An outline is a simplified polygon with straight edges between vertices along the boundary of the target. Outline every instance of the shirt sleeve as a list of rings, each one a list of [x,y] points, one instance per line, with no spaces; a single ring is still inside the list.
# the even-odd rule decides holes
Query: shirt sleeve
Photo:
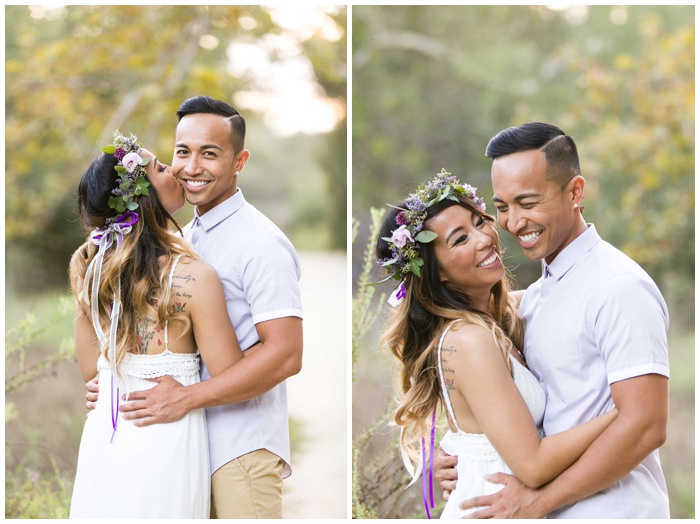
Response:
[[[242,275],[244,293],[249,306],[254,324],[270,320],[292,316],[303,318],[299,286],[300,266],[298,256],[288,239],[276,233],[266,233],[251,240],[246,247]]]
[[[649,278],[629,272],[616,275],[605,281],[598,291],[599,306],[594,325],[596,344],[605,362],[609,384],[625,379],[648,374],[658,374],[670,377],[666,331],[668,327],[668,310],[659,290]]]

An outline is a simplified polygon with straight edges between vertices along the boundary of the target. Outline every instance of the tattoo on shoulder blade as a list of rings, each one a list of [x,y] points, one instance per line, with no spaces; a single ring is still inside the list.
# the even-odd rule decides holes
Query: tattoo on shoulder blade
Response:
[[[149,342],[153,339],[155,335],[160,329],[156,328],[156,330],[148,327],[152,324],[147,320],[143,319],[136,323],[137,342],[138,346],[138,350],[140,354],[146,354],[148,349]]]

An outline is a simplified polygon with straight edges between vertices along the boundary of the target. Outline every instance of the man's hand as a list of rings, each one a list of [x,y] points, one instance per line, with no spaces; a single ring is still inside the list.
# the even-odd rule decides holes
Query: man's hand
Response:
[[[501,519],[508,518],[529,519],[544,518],[547,512],[542,506],[539,492],[526,486],[514,476],[503,473],[497,473],[484,477],[488,482],[505,485],[503,489],[491,495],[475,497],[460,503],[460,509],[468,509],[486,506],[486,507],[463,518],[496,518]]]
[[[186,405],[187,394],[186,387],[181,384],[170,376],[167,375],[149,380],[157,382],[156,386],[150,389],[130,393],[127,400],[132,402],[120,406],[120,412],[124,413],[123,420],[134,420],[134,425],[141,427],[159,423],[168,423],[182,419],[190,410]]]
[[[87,382],[85,386],[87,391],[85,396],[86,400],[86,409],[89,411],[86,413],[86,417],[95,409],[99,391],[99,374],[94,377],[94,378]]]
[[[443,499],[447,501],[451,492],[455,489],[457,480],[457,471],[456,467],[457,463],[457,457],[448,455],[440,447],[436,452],[434,458],[434,467],[435,477],[438,481],[440,486],[443,490]]]

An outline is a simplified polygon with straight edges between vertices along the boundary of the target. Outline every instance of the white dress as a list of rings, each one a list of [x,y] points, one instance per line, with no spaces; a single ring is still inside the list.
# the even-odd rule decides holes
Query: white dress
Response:
[[[115,379],[114,396],[111,391],[112,374],[106,359],[100,355],[98,363],[100,393],[95,409],[87,418],[82,435],[69,518],[209,518],[210,496],[210,481],[207,430],[204,409],[193,410],[177,422],[137,427],[117,414],[116,430],[113,429],[113,406],[116,414],[117,391]],[[129,391],[149,389],[157,384],[146,379],[165,375],[169,375],[186,386],[200,381],[198,354],[179,354],[168,351],[167,322],[165,328],[165,352],[154,355],[127,354],[120,368],[121,373],[127,377]]]
[[[485,475],[501,472],[512,473],[485,435],[468,433],[459,430],[445,384],[441,364],[441,353],[443,340],[451,324],[445,329],[438,346],[438,364],[442,390],[449,417],[454,427],[458,428],[456,432],[449,430],[440,443],[440,447],[448,454],[458,457],[456,489],[452,492],[440,518],[460,518],[479,509],[475,508],[464,510],[459,508],[460,502],[478,496],[492,494],[502,489],[503,485],[490,483],[483,479]],[[511,355],[510,359],[512,366],[515,384],[525,401],[541,436],[545,436],[541,430],[545,404],[545,394],[537,379],[530,371]]]

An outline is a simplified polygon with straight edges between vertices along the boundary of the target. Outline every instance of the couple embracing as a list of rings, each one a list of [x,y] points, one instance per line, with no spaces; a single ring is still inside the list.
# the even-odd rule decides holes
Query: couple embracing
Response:
[[[209,97],[199,96],[186,100],[179,108],[172,168],[138,143],[136,137],[115,132],[113,141],[85,170],[78,188],[79,215],[90,236],[72,257],[69,272],[76,303],[75,336],[79,367],[87,383],[89,415],[82,435],[70,518],[282,518],[282,479],[291,473],[285,379],[300,371],[302,354],[302,313],[298,281],[301,267],[295,250],[282,231],[244,199],[236,180],[250,154],[244,147],[245,120],[232,106]],[[171,215],[184,205],[185,198],[195,206],[195,219],[182,230]]]
[[[557,127],[539,122],[505,129],[490,140],[485,154],[492,159],[492,180],[497,219],[487,214],[485,205],[474,189],[444,171],[390,210],[385,217],[376,249],[380,263],[400,284],[390,299],[395,308],[381,341],[400,362],[401,398],[394,419],[401,429],[401,446],[405,464],[417,481],[422,469],[425,509],[430,518],[433,468],[448,501],[441,518],[669,518],[669,501],[657,450],[666,439],[669,370],[667,344],[668,309],[655,283],[634,261],[603,240],[583,216],[584,185],[575,142]],[[527,258],[542,261],[542,277],[524,292],[510,290],[494,222],[517,238]],[[449,427],[436,455],[432,455],[437,412],[445,413]]]

